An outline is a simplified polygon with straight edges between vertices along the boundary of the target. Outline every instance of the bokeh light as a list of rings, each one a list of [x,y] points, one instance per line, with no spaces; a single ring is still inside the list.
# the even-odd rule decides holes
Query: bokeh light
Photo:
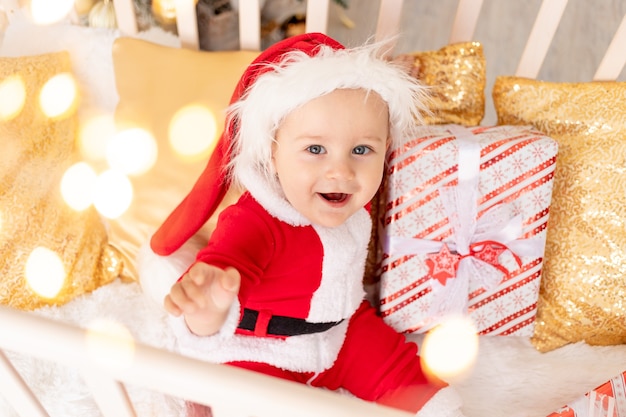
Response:
[[[115,321],[102,319],[96,319],[87,326],[86,341],[86,345],[89,353],[98,364],[106,368],[112,368],[120,370],[126,369],[132,365],[135,352],[135,342],[129,330],[123,325]]]
[[[56,297],[63,286],[66,278],[66,273],[61,258],[53,251],[47,248],[41,246],[35,248],[28,257],[25,268],[25,275],[27,283],[33,291],[43,298],[52,299]]]
[[[98,212],[105,217],[110,219],[114,219],[122,215],[130,206],[133,196],[133,190],[132,185],[128,177],[121,172],[113,169],[109,169],[98,176],[95,184],[93,204]]]
[[[45,115],[50,118],[59,118],[68,115],[76,108],[77,102],[77,85],[72,75],[68,73],[60,73],[49,79],[42,88],[39,99],[41,108]]]
[[[61,21],[63,19],[70,13],[74,5],[74,0],[31,0],[30,5],[30,11],[34,22],[37,24],[45,25]]]
[[[67,169],[62,178],[61,183],[61,193],[64,200],[69,206],[75,210],[80,211],[87,209],[93,202],[93,192],[95,185],[97,176],[94,170],[85,162],[78,162]]]
[[[421,359],[426,372],[441,380],[448,382],[456,382],[465,378],[473,368],[478,354],[478,334],[475,326],[469,318],[464,316],[449,316],[442,323],[428,332],[425,336],[421,350]]]
[[[81,154],[86,160],[93,161],[104,161],[106,158],[106,151],[108,142],[116,133],[115,121],[112,114],[105,113],[101,114],[87,114],[81,117],[81,124],[78,133],[78,147]]]
[[[5,78],[0,84],[0,121],[7,121],[12,119],[18,115],[23,109],[26,99],[26,92],[23,79],[18,75],[12,75]]]
[[[170,24],[175,23],[176,19],[176,0],[152,0],[152,9],[156,19],[161,22],[166,24]]]
[[[113,136],[107,145],[106,154],[106,158],[111,168],[118,170],[128,175],[139,175],[144,173],[153,167],[156,162],[157,156],[157,144],[155,139],[148,131],[138,128],[134,128],[122,131]]]
[[[169,140],[171,148],[179,155],[186,159],[198,160],[206,158],[212,151],[215,146],[217,138],[217,123],[214,113],[206,106],[194,104],[182,108],[173,116],[169,126]]]

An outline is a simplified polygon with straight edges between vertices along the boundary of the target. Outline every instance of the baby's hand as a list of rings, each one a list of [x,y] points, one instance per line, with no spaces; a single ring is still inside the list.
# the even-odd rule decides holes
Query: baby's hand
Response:
[[[207,336],[217,333],[226,320],[230,307],[238,293],[241,278],[239,272],[233,268],[227,268],[223,270],[214,266],[199,262],[192,266],[189,270],[171,289],[169,294],[165,297],[164,304],[166,310],[171,314],[178,317],[182,314],[190,330],[195,334],[201,336]]]

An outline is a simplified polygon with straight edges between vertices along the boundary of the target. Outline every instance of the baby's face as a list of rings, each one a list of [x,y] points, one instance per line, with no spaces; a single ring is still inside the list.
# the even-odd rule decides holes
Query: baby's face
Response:
[[[273,147],[273,164],[287,199],[294,207],[312,223],[333,228],[341,224],[370,201],[376,192],[382,179],[389,132],[388,106],[377,93],[354,89],[341,89],[310,101],[288,115],[282,123],[276,133],[276,142]]]

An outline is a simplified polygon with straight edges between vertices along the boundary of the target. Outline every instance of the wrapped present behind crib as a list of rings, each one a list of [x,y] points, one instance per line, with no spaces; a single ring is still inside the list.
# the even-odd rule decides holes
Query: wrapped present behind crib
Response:
[[[380,309],[385,321],[397,330],[406,333],[422,333],[433,327],[449,314],[468,314],[481,334],[531,336],[534,328],[554,173],[558,147],[556,141],[528,127],[504,126],[466,128],[458,125],[421,126],[416,138],[391,151],[381,200],[385,203],[379,219],[382,250],[380,281]]]
[[[626,417],[626,371],[575,400],[571,403],[551,414],[547,417]]]

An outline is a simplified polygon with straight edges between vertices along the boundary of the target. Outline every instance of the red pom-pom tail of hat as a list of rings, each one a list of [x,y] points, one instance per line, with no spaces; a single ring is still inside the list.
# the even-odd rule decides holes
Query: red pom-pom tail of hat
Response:
[[[156,254],[164,256],[172,254],[196,233],[197,233],[215,212],[226,194],[230,186],[230,181],[226,172],[226,167],[230,160],[230,147],[234,126],[224,130],[207,165],[190,192],[168,217],[151,238],[150,245],[152,249]],[[308,33],[288,38],[269,47],[256,58],[248,67],[240,79],[231,98],[231,104],[239,100],[259,76],[272,68],[263,64],[279,63],[286,52],[298,50],[310,56],[314,56],[322,45],[337,49],[344,49],[343,45],[331,38],[321,33]]]

